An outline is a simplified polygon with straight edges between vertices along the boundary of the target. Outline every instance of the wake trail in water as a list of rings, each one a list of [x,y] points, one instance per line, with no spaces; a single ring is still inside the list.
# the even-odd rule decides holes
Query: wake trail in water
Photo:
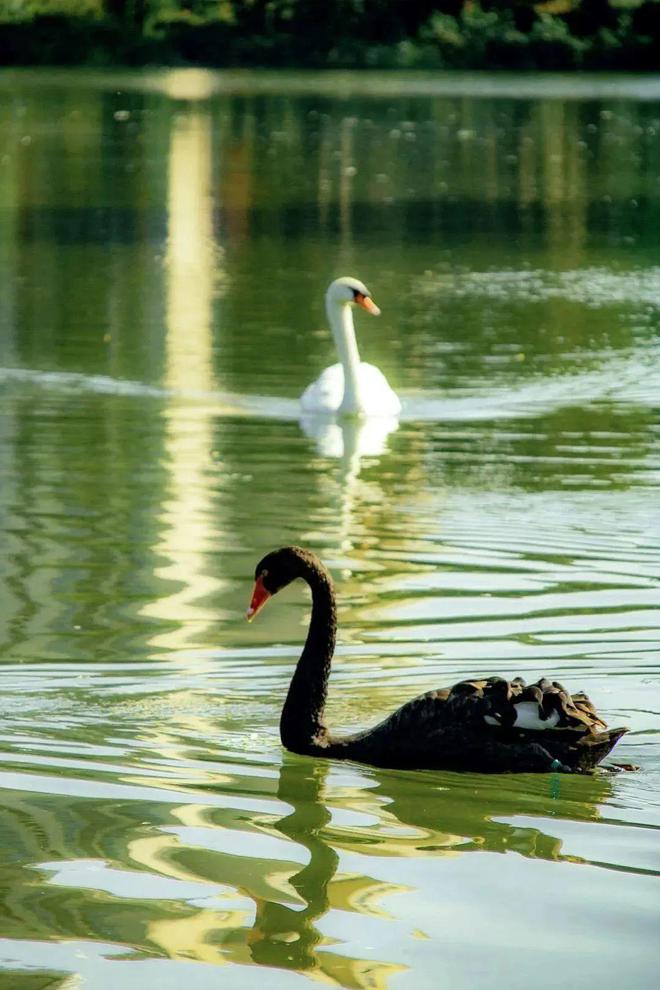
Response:
[[[297,401],[260,395],[238,394],[216,391],[174,389],[147,384],[139,381],[115,378],[111,376],[73,372],[59,372],[22,368],[0,368],[0,383],[22,383],[30,386],[63,393],[111,395],[138,398],[152,398],[157,400],[190,402],[213,406],[213,411],[218,415],[230,416],[234,415],[286,419],[297,419],[300,411]]]
[[[533,379],[515,387],[447,397],[440,397],[428,394],[410,395],[404,407],[403,419],[422,421],[441,421],[533,418],[554,410],[570,406],[583,406],[601,403],[616,405],[654,408],[660,405],[660,347],[651,347],[643,353],[636,352],[610,361],[604,367],[568,375]]]
[[[518,386],[468,391],[458,394],[402,393],[403,409],[400,419],[404,422],[461,422],[501,419],[532,418],[563,407],[601,403],[656,407],[660,402],[660,347],[650,346],[609,361],[604,367],[571,375],[532,379]],[[172,389],[103,375],[21,368],[0,368],[0,384],[16,384],[70,394],[93,394],[199,404],[214,415],[287,420],[299,420],[301,412],[298,400],[278,397],[213,391]]]

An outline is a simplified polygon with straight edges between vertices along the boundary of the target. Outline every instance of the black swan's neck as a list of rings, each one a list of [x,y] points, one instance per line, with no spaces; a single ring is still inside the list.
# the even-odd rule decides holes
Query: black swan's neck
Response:
[[[301,561],[300,577],[310,586],[312,597],[312,613],[306,642],[290,684],[280,721],[280,735],[283,746],[293,752],[308,754],[327,749],[327,732],[323,720],[329,674],[336,641],[336,609],[334,592],[330,575],[323,566],[312,561]]]

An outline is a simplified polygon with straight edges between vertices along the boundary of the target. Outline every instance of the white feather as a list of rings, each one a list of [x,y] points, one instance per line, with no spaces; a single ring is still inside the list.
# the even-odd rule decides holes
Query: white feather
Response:
[[[375,366],[365,362],[360,362],[358,370],[358,378],[361,397],[361,412],[366,416],[398,416],[401,410],[401,401],[389,385],[383,373]],[[339,411],[344,397],[344,370],[341,364],[337,363],[325,369],[316,381],[312,383],[306,388],[301,397],[301,407],[304,412],[330,413]]]
[[[540,730],[552,728],[559,722],[559,713],[556,711],[552,711],[546,720],[542,720],[540,716],[538,703],[533,701],[524,701],[514,706],[516,713],[515,727],[527,729]]]
[[[545,722],[540,716],[538,703],[531,701],[524,701],[515,705],[516,718],[514,724],[515,727],[531,730],[543,730],[555,727],[559,721],[559,713],[556,711],[551,712]],[[496,726],[501,725],[501,722],[492,716],[486,714],[483,719],[487,724]]]

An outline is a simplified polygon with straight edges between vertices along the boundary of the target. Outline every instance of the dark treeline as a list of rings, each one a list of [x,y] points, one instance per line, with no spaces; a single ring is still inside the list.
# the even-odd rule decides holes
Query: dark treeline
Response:
[[[617,69],[652,70],[660,68],[660,0],[547,0],[535,4],[525,0],[352,0],[20,0],[0,0],[0,64],[197,64],[211,66],[263,66],[284,67],[522,69]]]

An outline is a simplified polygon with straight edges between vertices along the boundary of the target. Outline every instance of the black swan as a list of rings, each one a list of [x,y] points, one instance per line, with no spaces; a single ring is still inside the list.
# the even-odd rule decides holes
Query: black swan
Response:
[[[484,772],[590,772],[607,755],[628,728],[607,729],[584,692],[571,695],[558,683],[544,678],[528,687],[521,677],[509,682],[502,678],[472,679],[412,699],[371,729],[335,738],[324,724],[324,711],[330,667],[336,641],[336,606],[332,578],[320,559],[307,550],[290,545],[267,554],[255,568],[255,585],[247,618],[251,621],[269,598],[295,579],[302,578],[312,590],[312,614],[306,642],[293,675],[281,716],[280,733],[283,746],[294,753],[339,759],[348,759],[385,768],[432,769]]]

